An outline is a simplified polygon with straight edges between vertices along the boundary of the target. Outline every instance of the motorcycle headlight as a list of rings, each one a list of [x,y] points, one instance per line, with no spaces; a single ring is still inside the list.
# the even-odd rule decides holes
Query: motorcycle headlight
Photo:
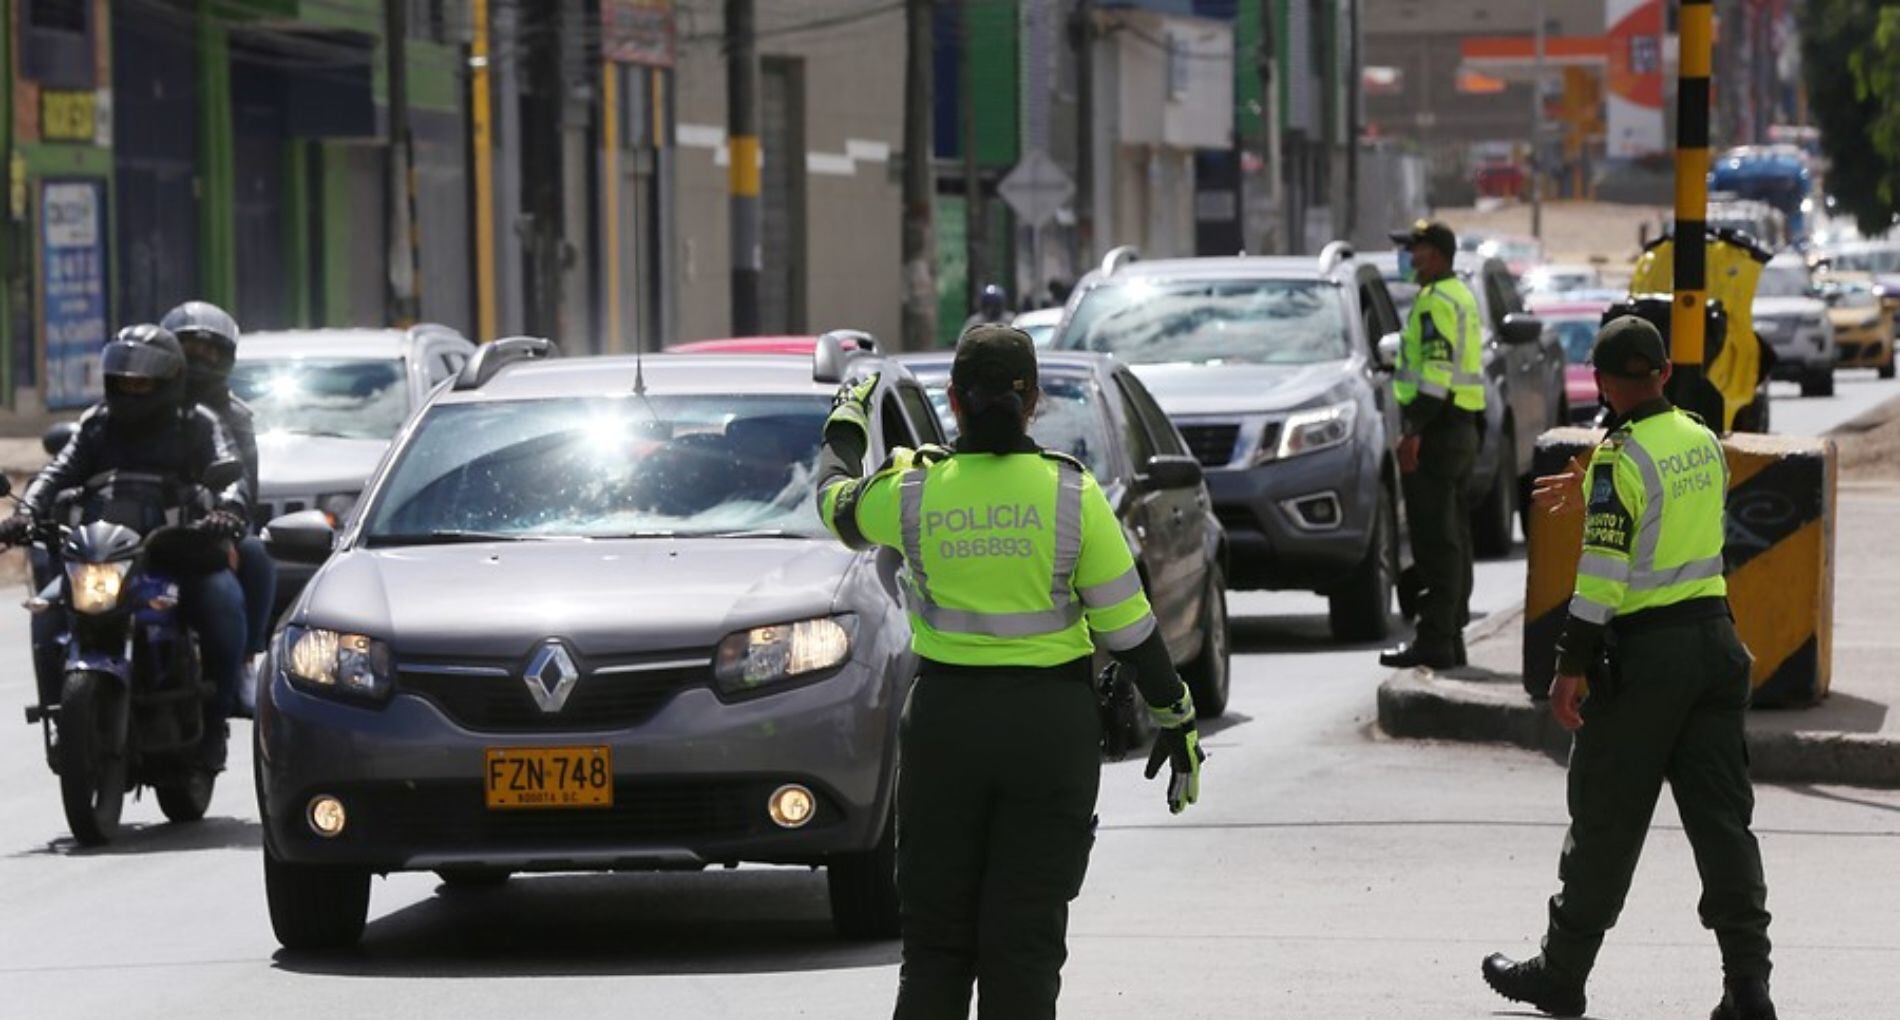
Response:
[[[354,492],[343,492],[320,495],[315,502],[315,508],[325,514],[333,527],[340,527],[346,520],[361,494]]]
[[[1319,451],[1344,444],[1352,438],[1358,408],[1357,404],[1351,401],[1298,412],[1288,417],[1281,430],[1277,453],[1281,459]]]
[[[78,612],[86,614],[98,614],[107,612],[117,607],[125,579],[131,567],[131,561],[100,563],[70,563],[66,566],[73,608]]]
[[[363,635],[344,633],[318,628],[287,627],[283,640],[285,673],[293,684],[304,691],[325,696],[350,698],[380,703],[387,700],[393,690],[392,657],[386,644]]]
[[[854,616],[837,616],[755,628],[730,635],[720,642],[714,657],[714,678],[720,690],[728,694],[741,695],[836,667],[849,659]]]

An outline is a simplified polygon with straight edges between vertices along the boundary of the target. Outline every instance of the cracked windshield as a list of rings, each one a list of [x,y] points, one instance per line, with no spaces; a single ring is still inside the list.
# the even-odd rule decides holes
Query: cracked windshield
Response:
[[[406,420],[410,409],[404,362],[392,360],[344,361],[313,359],[307,360],[241,361],[232,368],[230,390],[247,404],[255,417],[256,431],[367,439],[390,439]]]
[[[1338,288],[1330,283],[1283,282],[1150,283],[1146,281],[1094,289],[1082,301],[1065,333],[1063,344],[1114,355],[1133,365],[1168,363],[1297,365],[1346,358],[1349,350]]]

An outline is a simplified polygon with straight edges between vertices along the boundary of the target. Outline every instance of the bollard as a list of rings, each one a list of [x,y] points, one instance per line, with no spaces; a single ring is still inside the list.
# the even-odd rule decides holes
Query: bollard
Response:
[[[1740,636],[1754,656],[1753,703],[1758,706],[1809,706],[1826,697],[1831,676],[1831,640],[1837,468],[1832,440],[1737,433],[1722,440],[1730,468],[1725,550],[1729,597]],[[1554,672],[1556,643],[1566,616],[1581,547],[1583,514],[1578,512],[1555,516],[1532,512],[1529,536],[1522,671],[1525,690],[1534,697],[1544,697]],[[1537,441],[1534,470],[1538,476],[1560,472],[1573,457],[1586,461],[1603,434],[1599,429],[1561,428],[1545,432]]]

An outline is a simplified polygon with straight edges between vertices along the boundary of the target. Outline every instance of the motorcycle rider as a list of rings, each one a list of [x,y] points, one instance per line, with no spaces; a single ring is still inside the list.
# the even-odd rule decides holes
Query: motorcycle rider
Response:
[[[254,500],[260,493],[256,432],[251,408],[230,392],[229,381],[241,332],[233,316],[215,304],[194,300],[178,305],[166,314],[159,324],[178,338],[186,359],[186,400],[213,411],[239,450],[250,495]],[[276,567],[255,531],[249,528],[237,545],[237,577],[244,593],[247,613],[246,660],[251,660],[266,650],[276,587]]]
[[[1007,324],[1010,319],[1008,304],[1008,295],[1004,288],[996,284],[989,284],[984,286],[980,292],[976,311],[967,318],[963,326],[964,333],[979,325],[988,324]]]
[[[33,535],[36,521],[50,516],[57,494],[107,470],[147,473],[184,483],[198,482],[213,463],[238,459],[238,450],[213,413],[185,402],[186,360],[177,338],[157,325],[143,324],[123,328],[102,352],[105,400],[85,413],[73,438],[24,490],[15,513],[0,522],[0,545],[20,545]],[[246,622],[242,589],[230,570],[179,577],[181,611],[198,636],[205,676],[216,685],[217,696],[205,706],[206,731],[201,751],[203,763],[215,771],[224,766],[229,716],[242,666]],[[208,538],[233,543],[247,532],[250,487],[242,478],[214,492],[215,509],[196,525]]]

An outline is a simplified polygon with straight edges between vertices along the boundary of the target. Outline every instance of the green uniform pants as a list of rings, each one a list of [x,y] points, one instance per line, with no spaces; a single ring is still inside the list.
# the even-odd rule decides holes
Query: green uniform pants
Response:
[[[1420,592],[1416,641],[1422,646],[1447,647],[1457,642],[1467,619],[1473,572],[1471,524],[1468,492],[1480,440],[1474,415],[1448,408],[1422,432],[1418,469],[1404,476],[1404,493],[1411,545]]]
[[[965,669],[921,676],[912,691],[902,721],[898,801],[897,883],[901,909],[903,960],[895,1015],[900,1020],[967,1019],[974,980],[982,1020],[1040,1020],[1054,1017],[1066,944],[1067,905],[1080,891],[1093,841],[1094,811],[1100,772],[1099,723],[1086,660],[1053,670]]]
[[[1572,820],[1560,863],[1561,892],[1550,900],[1545,956],[1559,970],[1580,980],[1588,976],[1605,932],[1615,923],[1626,896],[1664,779],[1668,779],[1702,882],[1700,920],[1717,935],[1728,978],[1767,977],[1770,967],[1765,883],[1757,842],[1750,828],[1754,800],[1748,773],[1743,719],[1749,695],[1749,656],[1728,619],[1720,618],[1668,624],[1618,638],[1615,692],[1605,699],[1593,693],[1583,704],[1584,724],[1574,739],[1569,768],[1568,802]]]

